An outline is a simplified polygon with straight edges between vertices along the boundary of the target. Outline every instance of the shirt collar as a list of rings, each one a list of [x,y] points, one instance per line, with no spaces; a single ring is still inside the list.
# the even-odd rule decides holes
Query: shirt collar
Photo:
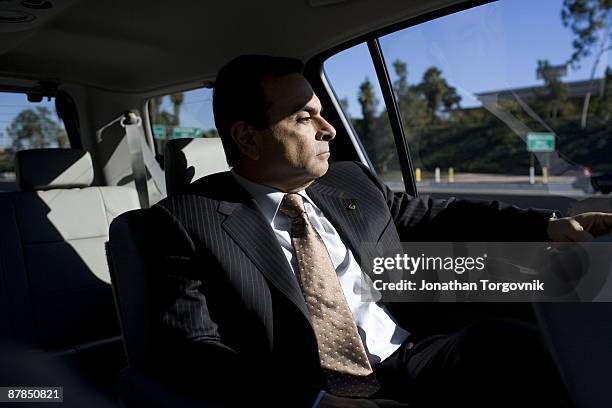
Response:
[[[238,174],[232,169],[231,172],[235,179],[253,198],[266,219],[268,223],[272,224],[282,201],[286,193],[272,187],[254,182]],[[301,195],[305,201],[316,207],[312,201],[307,195],[305,190],[302,190],[296,193]]]

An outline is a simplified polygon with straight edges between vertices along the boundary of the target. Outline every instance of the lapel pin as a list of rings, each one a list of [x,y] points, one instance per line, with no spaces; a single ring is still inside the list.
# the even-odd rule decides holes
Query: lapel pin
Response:
[[[357,208],[357,204],[356,201],[352,200],[350,200],[347,204],[347,209],[350,210],[355,210]]]

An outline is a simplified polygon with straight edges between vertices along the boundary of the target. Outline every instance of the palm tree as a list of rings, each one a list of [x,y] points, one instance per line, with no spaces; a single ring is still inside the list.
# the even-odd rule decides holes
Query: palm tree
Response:
[[[184,101],[184,95],[181,91],[181,93],[176,93],[171,95],[170,98],[173,105],[173,111],[175,122],[175,126],[179,126],[180,122],[180,108]]]
[[[424,96],[426,100],[428,109],[431,117],[434,118],[442,102],[443,97],[447,90],[446,82],[442,77],[441,71],[435,67],[431,67],[424,72],[422,82],[419,86],[421,92]]]
[[[151,122],[154,124],[160,124],[160,112],[163,99],[163,96],[153,97],[149,102],[149,113],[151,118]]]

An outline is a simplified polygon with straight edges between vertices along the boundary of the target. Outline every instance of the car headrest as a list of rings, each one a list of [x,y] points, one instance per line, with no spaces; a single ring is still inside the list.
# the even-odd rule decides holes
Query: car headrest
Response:
[[[94,176],[92,160],[88,151],[77,149],[49,148],[47,149],[35,149],[18,151],[15,159],[16,177],[20,190],[27,191],[88,187],[92,184]]]
[[[168,141],[165,148],[164,157],[164,162],[166,185],[168,195],[178,194],[185,191],[185,188],[191,183],[202,177],[214,173],[225,171],[229,169],[220,138],[182,138]]]

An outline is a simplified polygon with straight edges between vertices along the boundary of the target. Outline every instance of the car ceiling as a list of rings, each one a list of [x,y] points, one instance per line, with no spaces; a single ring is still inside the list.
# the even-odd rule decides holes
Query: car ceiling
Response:
[[[118,92],[141,93],[188,83],[213,79],[217,70],[232,57],[246,53],[260,53],[291,56],[306,60],[314,55],[369,32],[459,2],[455,0],[333,0],[198,1],[104,0],[100,1],[72,0],[0,0],[0,80],[8,86],[11,78],[77,84]],[[15,22],[20,19],[33,21]]]

